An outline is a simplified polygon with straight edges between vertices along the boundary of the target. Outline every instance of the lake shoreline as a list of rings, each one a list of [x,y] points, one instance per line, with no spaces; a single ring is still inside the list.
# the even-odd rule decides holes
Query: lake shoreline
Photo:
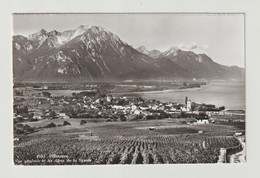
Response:
[[[240,82],[236,81],[232,82],[220,81],[213,81],[215,82],[210,82],[200,87],[192,88],[181,89],[175,88],[177,89],[156,90],[152,91],[136,92],[119,92],[111,93],[112,96],[140,97],[147,99],[155,99],[164,102],[172,102],[177,103],[184,104],[186,95],[192,102],[200,103],[204,103],[211,104],[218,106],[224,106],[230,110],[245,110],[245,86],[244,82]]]

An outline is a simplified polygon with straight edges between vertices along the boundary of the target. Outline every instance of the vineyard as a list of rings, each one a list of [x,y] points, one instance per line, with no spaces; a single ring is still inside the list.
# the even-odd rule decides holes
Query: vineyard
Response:
[[[82,164],[163,164],[186,163],[216,163],[218,159],[220,148],[227,148],[236,146],[240,144],[237,138],[231,136],[203,134],[183,134],[179,135],[170,135],[148,136],[128,137],[118,136],[107,138],[101,138],[97,136],[92,136],[78,137],[74,136],[52,137],[43,137],[36,140],[19,144],[14,147],[14,160],[15,164],[30,165],[48,165],[59,164],[63,165]],[[50,153],[56,155],[66,155],[66,158],[49,157]]]

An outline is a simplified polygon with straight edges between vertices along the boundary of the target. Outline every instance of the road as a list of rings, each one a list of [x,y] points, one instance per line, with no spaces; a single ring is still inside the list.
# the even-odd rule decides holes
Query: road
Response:
[[[220,153],[219,158],[217,163],[226,163],[226,149],[224,148],[220,148]]]

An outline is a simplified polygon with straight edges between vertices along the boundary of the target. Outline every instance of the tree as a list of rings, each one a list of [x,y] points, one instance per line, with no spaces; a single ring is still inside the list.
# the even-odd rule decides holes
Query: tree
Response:
[[[122,105],[122,106],[126,104],[125,101],[126,100],[121,99],[117,101],[119,102],[116,104],[121,105]]]
[[[21,106],[15,105],[14,108],[14,112],[18,114],[23,116],[27,116],[29,112],[28,110],[28,106],[27,105],[23,106]]]
[[[34,130],[34,128],[29,126],[30,125],[25,124],[27,125],[24,125],[24,130],[27,132],[33,132]]]
[[[30,120],[32,120],[34,115],[34,113],[32,113],[28,114],[29,121]]]
[[[181,111],[179,115],[179,118],[186,118],[188,116],[185,112]]]
[[[132,119],[135,120],[139,120],[143,118],[143,115],[137,115]]]
[[[160,119],[169,118],[170,116],[171,115],[164,112],[160,113],[161,114],[157,117]]]
[[[80,125],[83,125],[87,123],[87,121],[85,120],[81,120],[80,123]]]
[[[42,94],[44,97],[50,97],[51,95],[51,93],[43,91]]]
[[[148,120],[152,120],[157,118],[153,115],[147,115],[146,118]]]
[[[51,123],[47,125],[46,128],[56,127],[56,124],[52,123]]]
[[[19,91],[15,90],[14,93],[15,95],[19,96],[23,96],[23,91]]]
[[[69,106],[66,106],[62,108],[62,112],[69,116],[69,117],[74,118],[72,117],[77,117],[77,113],[81,112],[79,111],[75,111],[73,107]]]
[[[120,117],[120,121],[126,121],[126,118],[124,114],[120,114],[119,119]]]
[[[221,106],[220,108],[219,106],[219,111],[225,110],[225,106]]]
[[[50,118],[51,119],[55,119],[56,118],[56,114],[55,111],[51,110],[50,111],[50,116],[49,114]]]
[[[71,125],[68,121],[64,121],[63,124],[63,126],[70,125]]]

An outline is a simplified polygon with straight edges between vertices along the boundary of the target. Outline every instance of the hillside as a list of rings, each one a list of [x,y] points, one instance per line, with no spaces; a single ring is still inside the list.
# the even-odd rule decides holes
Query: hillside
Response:
[[[121,40],[118,36],[108,31],[101,27],[87,25],[85,26],[82,25],[73,30],[68,30],[63,32],[59,32],[54,30],[49,32],[43,29],[36,33],[29,35],[28,38],[23,36],[13,36],[13,69],[14,81],[50,81],[54,82],[73,81],[119,81],[129,79],[165,79],[190,80],[194,78],[198,79],[241,78],[242,69],[235,67],[228,67],[220,65],[212,61],[209,57],[204,54],[196,54],[192,52],[188,52],[175,49],[171,49],[165,52],[161,52],[157,50],[148,51],[145,47],[141,47],[136,50],[125,42]]]

